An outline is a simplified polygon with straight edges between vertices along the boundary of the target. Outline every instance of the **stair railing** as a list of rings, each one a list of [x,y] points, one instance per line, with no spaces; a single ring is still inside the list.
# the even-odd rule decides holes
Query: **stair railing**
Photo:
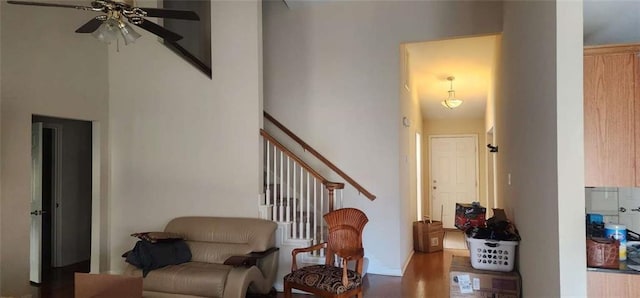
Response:
[[[354,187],[358,192],[366,197],[371,200],[373,200],[377,197],[374,195],[358,183],[348,175],[305,142],[285,126],[264,110],[264,117],[272,123],[288,136],[302,147],[306,151],[307,151],[323,163],[337,174],[341,176],[344,180]]]
[[[335,209],[336,191],[341,191],[344,187],[344,183],[330,181],[323,176],[279,142],[262,128],[259,134],[264,138],[265,150],[265,200],[264,204],[272,206],[272,220],[285,223],[292,223],[290,236],[294,239],[302,239],[313,240],[313,244],[322,243],[324,239],[322,214]],[[338,197],[341,198],[341,192]]]

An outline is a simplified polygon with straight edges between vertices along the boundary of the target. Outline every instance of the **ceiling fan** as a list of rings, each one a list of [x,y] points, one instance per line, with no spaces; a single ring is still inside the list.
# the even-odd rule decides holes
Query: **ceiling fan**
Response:
[[[95,0],[90,3],[90,6],[82,6],[76,5],[10,0],[6,2],[11,4],[52,7],[71,8],[81,10],[99,12],[105,13],[105,15],[100,15],[90,20],[75,31],[78,33],[91,33],[99,40],[108,43],[117,38],[119,32],[127,45],[135,41],[140,35],[129,26],[127,22],[144,29],[168,41],[173,42],[177,41],[183,38],[182,36],[165,28],[145,19],[145,17],[150,17],[167,18],[189,20],[200,20],[199,16],[194,11],[177,10],[154,8],[135,7],[132,0]]]

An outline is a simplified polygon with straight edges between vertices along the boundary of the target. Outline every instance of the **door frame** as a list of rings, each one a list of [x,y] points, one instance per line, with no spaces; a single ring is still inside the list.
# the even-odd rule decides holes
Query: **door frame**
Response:
[[[416,206],[417,212],[416,216],[418,221],[424,220],[424,211],[423,188],[423,176],[424,172],[423,165],[423,141],[422,132],[416,130],[414,134],[415,140],[415,154],[416,186]]]
[[[432,180],[433,182],[432,173],[432,140],[436,138],[454,138],[469,137],[473,138],[475,146],[474,150],[475,152],[475,185],[476,199],[480,199],[479,188],[479,169],[478,138],[478,134],[429,134],[428,137],[428,152],[429,168],[428,166],[429,174],[429,213],[431,220],[439,220],[434,218],[433,217],[433,198],[432,191],[434,186]]]
[[[102,180],[108,178],[108,173],[103,177],[102,172],[102,161],[103,155],[108,153],[101,150],[102,144],[101,122],[96,120],[85,120],[91,122],[92,132],[91,140],[92,170],[92,199],[91,206],[92,210],[91,219],[91,229],[90,268],[90,273],[98,274],[102,272],[101,263],[101,257],[106,251],[101,251],[101,243],[106,241],[106,235],[101,234],[102,220],[101,215],[103,211],[101,210],[103,189]],[[106,193],[106,184],[104,192]],[[104,158],[107,159],[106,155]]]
[[[487,196],[487,208],[492,210],[494,208],[498,208],[497,197],[498,197],[497,192],[497,160],[496,156],[497,152],[491,152],[491,150],[486,150],[486,172],[487,190],[486,188]],[[495,132],[495,128],[493,125],[486,133],[486,142],[495,146],[496,142]]]
[[[54,175],[53,184],[54,191],[52,193],[53,196],[52,201],[53,206],[52,207],[53,213],[52,220],[53,236],[51,249],[53,250],[52,259],[52,267],[58,267],[62,265],[62,237],[63,233],[62,228],[62,220],[61,222],[63,205],[57,206],[56,205],[62,197],[62,185],[61,181],[62,173],[62,165],[61,161],[62,157],[62,147],[63,125],[54,123],[45,123],[43,125],[43,129],[51,129],[53,132],[53,153],[54,157],[53,166]]]
[[[31,183],[29,215],[30,220],[29,237],[29,282],[42,283],[42,217],[38,213],[42,207],[42,166],[43,154],[42,150],[43,144],[43,122],[31,123],[30,135],[31,145],[31,161],[30,165],[31,173]]]

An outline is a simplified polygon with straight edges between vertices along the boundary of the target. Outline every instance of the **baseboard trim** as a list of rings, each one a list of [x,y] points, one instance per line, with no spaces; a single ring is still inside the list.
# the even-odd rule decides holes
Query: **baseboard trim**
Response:
[[[372,274],[390,276],[396,276],[401,277],[402,275],[401,269],[384,269],[376,270],[376,268],[372,268],[370,267],[368,274]]]
[[[408,257],[402,269],[401,275],[404,275],[411,260],[415,252],[413,249],[410,252]]]

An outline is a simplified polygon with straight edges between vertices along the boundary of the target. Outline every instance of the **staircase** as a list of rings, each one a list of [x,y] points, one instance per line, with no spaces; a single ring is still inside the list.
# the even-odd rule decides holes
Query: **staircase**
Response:
[[[260,200],[260,213],[262,218],[272,220],[278,223],[276,244],[280,249],[280,259],[278,276],[275,286],[277,290],[282,291],[282,277],[290,272],[291,262],[291,250],[295,248],[311,246],[325,241],[327,233],[325,224],[322,215],[332,210],[342,207],[344,182],[331,181],[319,172],[337,174],[350,186],[369,199],[374,201],[375,197],[341,170],[265,111],[264,116],[272,125],[268,132],[263,129],[259,130],[264,142],[264,179],[265,191]],[[314,255],[309,254],[303,255],[297,260],[298,264],[324,264],[324,250]],[[305,151],[301,154],[296,154],[273,136],[278,135],[285,142],[299,146]]]

